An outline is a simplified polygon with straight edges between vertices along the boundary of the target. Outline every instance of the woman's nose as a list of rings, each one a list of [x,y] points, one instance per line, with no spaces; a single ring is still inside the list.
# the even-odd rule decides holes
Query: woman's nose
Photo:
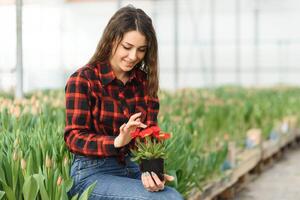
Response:
[[[129,60],[135,61],[137,57],[136,52],[137,54],[136,50],[132,50],[131,52],[130,50],[128,57],[131,59]]]

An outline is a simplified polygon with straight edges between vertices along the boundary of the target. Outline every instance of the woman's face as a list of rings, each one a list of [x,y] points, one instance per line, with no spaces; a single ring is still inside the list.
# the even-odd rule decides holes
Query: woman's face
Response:
[[[118,71],[119,72],[127,72],[133,69],[136,64],[140,62],[144,58],[147,48],[147,42],[145,36],[140,33],[141,32],[135,31],[130,31],[126,33],[125,33],[122,40],[119,44],[120,45],[115,44],[112,51],[113,53],[110,59],[110,63],[114,69]]]

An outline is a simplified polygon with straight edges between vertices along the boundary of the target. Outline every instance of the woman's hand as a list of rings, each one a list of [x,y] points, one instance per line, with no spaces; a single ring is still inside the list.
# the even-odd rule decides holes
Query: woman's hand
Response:
[[[164,186],[166,181],[173,181],[174,179],[174,177],[166,174],[164,174],[164,181],[161,181],[158,177],[154,172],[151,172],[151,174],[148,172],[144,172],[141,177],[143,185],[144,185],[145,189],[152,192],[156,192],[164,189]]]
[[[131,140],[132,138],[130,133],[136,130],[136,128],[146,128],[147,126],[140,121],[140,117],[142,113],[141,112],[133,115],[132,115],[127,123],[122,125],[120,128],[120,134],[115,138],[114,142],[114,146],[117,148],[127,145]]]

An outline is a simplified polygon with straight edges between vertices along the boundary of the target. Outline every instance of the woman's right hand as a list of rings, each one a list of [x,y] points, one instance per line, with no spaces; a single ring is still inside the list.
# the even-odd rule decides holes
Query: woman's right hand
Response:
[[[115,138],[114,143],[114,145],[117,149],[126,145],[130,142],[132,138],[131,136],[131,132],[135,131],[138,128],[146,128],[147,126],[140,121],[140,117],[142,113],[141,112],[132,115],[127,123],[123,124],[120,128],[120,134]]]
[[[141,176],[142,183],[145,189],[151,192],[156,192],[164,189],[166,181],[173,181],[174,179],[174,177],[166,174],[164,174],[164,180],[162,181],[159,179],[157,175],[153,172],[149,173],[150,172],[143,172]]]

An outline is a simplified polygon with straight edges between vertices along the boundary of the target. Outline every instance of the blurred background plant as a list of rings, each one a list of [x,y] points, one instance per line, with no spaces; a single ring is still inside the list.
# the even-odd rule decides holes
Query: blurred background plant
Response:
[[[161,105],[159,117],[159,124],[162,130],[172,133],[172,138],[166,141],[167,154],[166,167],[167,172],[175,176],[175,181],[169,184],[178,189],[186,198],[193,188],[201,188],[215,178],[223,175],[222,167],[226,159],[228,148],[228,141],[235,142],[242,150],[245,146],[246,131],[251,128],[262,129],[263,139],[268,139],[275,126],[287,116],[294,116],[299,118],[300,101],[296,100],[300,98],[299,88],[286,87],[258,89],[248,89],[236,87],[221,87],[214,90],[208,89],[186,89],[171,93],[163,91],[159,94]],[[26,95],[24,100],[15,100],[8,94],[4,94],[0,98],[0,197],[7,199],[67,199],[66,193],[72,185],[69,173],[72,156],[68,151],[64,143],[63,134],[65,116],[64,109],[64,93],[60,90],[49,90],[41,92],[35,92]]]

